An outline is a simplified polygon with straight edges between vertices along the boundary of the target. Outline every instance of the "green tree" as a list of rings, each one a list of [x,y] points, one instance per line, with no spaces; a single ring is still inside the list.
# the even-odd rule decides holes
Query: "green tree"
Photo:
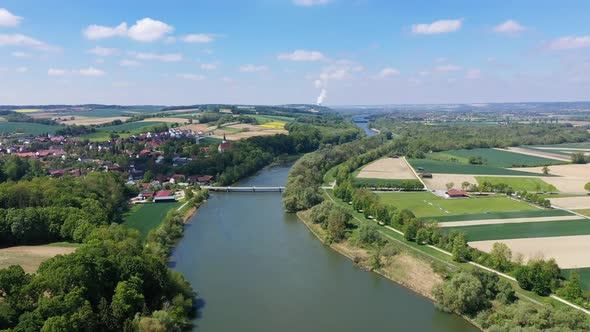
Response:
[[[478,312],[490,306],[490,301],[483,295],[484,289],[480,281],[474,276],[466,272],[461,272],[454,275],[450,280],[438,285],[434,287],[433,294],[436,301],[436,305],[440,310],[451,313],[474,315]]]
[[[584,301],[584,295],[580,283],[580,275],[576,272],[572,272],[568,279],[564,282],[564,287],[560,289],[558,293],[559,295],[577,303],[580,303]]]
[[[137,277],[133,276],[128,281],[120,281],[116,286],[111,305],[113,315],[121,322],[129,318],[132,318],[136,313],[141,312],[144,304],[144,296],[142,293],[142,289],[143,281]]]
[[[572,163],[577,164],[585,164],[589,161],[588,160],[586,157],[583,152],[575,152],[571,154],[571,159]]]
[[[341,241],[345,237],[347,225],[351,217],[347,212],[339,208],[331,210],[328,216],[327,222],[328,222],[327,230],[331,239],[337,242]]]
[[[371,244],[379,240],[380,239],[380,235],[375,224],[364,223],[360,225],[359,229],[358,238],[361,243],[366,244]]]
[[[589,182],[585,184],[584,188],[586,191],[590,191],[590,182]]]
[[[550,173],[550,169],[546,164],[544,167],[543,165],[542,172],[543,174],[548,175]]]
[[[470,260],[470,253],[465,233],[460,232],[453,238],[452,245],[452,257],[454,261],[460,262],[464,262]]]
[[[502,271],[506,271],[510,270],[511,266],[512,253],[509,247],[506,244],[499,242],[494,243],[490,252],[490,264],[492,268]]]

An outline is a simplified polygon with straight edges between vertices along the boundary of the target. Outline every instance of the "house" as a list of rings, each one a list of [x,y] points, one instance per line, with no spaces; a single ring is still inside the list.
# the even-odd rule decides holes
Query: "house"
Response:
[[[223,138],[222,142],[218,145],[218,152],[222,153],[223,152],[231,147],[231,145],[228,141],[227,143],[225,132]]]
[[[204,185],[210,182],[213,178],[213,176],[209,175],[203,175],[205,176],[200,176],[196,179],[198,184],[203,185]]]
[[[141,200],[143,201],[149,199],[147,198],[153,197],[155,196],[154,192],[149,190],[145,190],[141,192],[140,192],[137,197]]]
[[[465,191],[453,189],[451,189],[444,193],[447,198],[460,198],[469,197],[469,193]]]
[[[50,176],[55,177],[60,177],[64,175],[67,171],[63,169],[59,169],[57,170],[51,170],[50,172]]]
[[[154,202],[161,202],[170,201],[174,201],[176,200],[173,194],[173,191],[171,190],[161,190],[157,192],[156,193],[154,197]]]
[[[173,183],[178,183],[182,182],[185,178],[185,176],[181,174],[175,174],[170,178],[169,182],[175,184]]]

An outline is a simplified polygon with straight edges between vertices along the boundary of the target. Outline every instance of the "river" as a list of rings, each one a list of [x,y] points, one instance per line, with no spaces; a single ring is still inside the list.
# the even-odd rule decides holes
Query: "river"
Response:
[[[360,270],[348,259],[321,244],[294,215],[284,213],[279,193],[214,193],[191,219],[180,242],[171,257],[171,264],[175,270],[182,272],[198,293],[199,301],[199,314],[195,322],[195,331],[254,331],[258,332],[321,331],[439,331],[470,332],[478,330],[459,317],[438,312],[430,301],[376,274]],[[276,167],[264,170],[240,184],[260,186],[285,184],[289,167]]]

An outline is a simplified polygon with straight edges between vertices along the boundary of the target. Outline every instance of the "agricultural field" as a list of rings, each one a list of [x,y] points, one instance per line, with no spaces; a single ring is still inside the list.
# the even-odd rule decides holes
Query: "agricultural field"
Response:
[[[583,186],[588,182],[590,182],[590,164],[569,164],[565,165],[554,165],[549,167],[551,177],[543,177],[544,181],[556,187],[560,191],[566,193],[575,193],[586,194],[586,191]],[[536,173],[541,175],[542,171],[542,167],[534,167],[532,168],[523,168],[518,170]]]
[[[485,182],[488,182],[494,185],[501,184],[505,184],[509,186],[516,191],[536,191],[553,192],[557,192],[558,190],[556,187],[538,178],[528,177],[497,177],[479,176],[474,177],[480,185]]]
[[[480,213],[434,217],[430,218],[442,223],[452,223],[458,221],[485,220],[494,219],[530,218],[541,217],[544,217],[571,216],[571,213],[557,209],[534,209],[536,210],[514,211],[487,213]]]
[[[566,197],[554,198],[550,199],[551,203],[562,208],[573,210],[582,210],[590,208],[590,196],[579,196],[575,197]]]
[[[75,251],[76,247],[70,244],[59,243],[55,245],[23,246],[18,246],[0,249],[0,269],[13,265],[20,265],[28,273],[34,273],[42,262],[57,255],[62,255],[71,253]]]
[[[83,125],[87,126],[92,125],[98,125],[112,122],[116,120],[125,121],[130,117],[104,117],[96,118],[98,117],[76,116],[66,117],[59,118],[64,120],[59,123],[66,125]],[[72,120],[71,118],[75,118]]]
[[[590,235],[590,220],[586,219],[578,219],[576,220],[567,220],[551,221],[531,223],[511,223],[488,225],[481,225],[458,227],[445,227],[444,230],[450,231],[454,229],[459,230],[466,233],[468,241],[502,240],[506,239],[529,238],[556,237],[579,235]],[[539,243],[538,251],[544,246]]]
[[[56,114],[63,117],[68,116],[76,116],[99,117],[109,117],[128,116],[132,114],[153,113],[161,111],[161,107],[139,107],[137,108],[129,108],[125,109],[119,108],[112,108],[96,109],[85,111],[73,111]]]
[[[15,111],[13,112],[22,113],[36,113],[42,111],[39,109],[16,109],[12,111]]]
[[[395,179],[399,180],[406,179],[416,179],[415,174],[405,161],[403,158],[383,158],[372,162],[361,168],[356,176],[357,178],[370,179]]]
[[[145,239],[150,230],[157,228],[170,210],[179,208],[184,203],[178,202],[158,202],[160,203],[138,204],[133,206],[131,211],[125,216],[123,224],[124,225],[130,228],[137,229],[140,233],[141,238]]]
[[[15,134],[14,133],[26,135],[39,135],[47,133],[51,134],[55,133],[56,130],[60,128],[60,126],[55,126],[36,123],[22,122],[0,122],[0,134],[7,133]]]
[[[486,165],[474,165],[461,163],[423,159],[408,159],[409,162],[414,169],[418,172],[420,172],[454,174],[489,175],[538,176],[543,176],[543,174],[537,174],[529,172]]]
[[[254,118],[258,121],[259,124],[264,124],[270,122],[283,122],[287,123],[291,122],[295,120],[295,118],[282,116],[264,115],[249,115],[249,114],[246,116]]]
[[[222,139],[225,133],[227,140],[238,140],[258,136],[265,136],[279,134],[288,134],[288,131],[284,129],[273,129],[267,128],[257,125],[248,124],[242,123],[230,125],[224,127],[225,130],[215,130],[213,133],[213,137]]]
[[[562,269],[562,274],[565,278],[569,278],[571,274],[571,273],[575,272],[579,274],[580,276],[580,283],[583,291],[585,292],[589,292],[590,290],[590,268],[576,268],[572,269]]]
[[[494,242],[499,242],[504,243],[512,249],[513,255],[518,254],[522,255],[525,260],[532,258],[543,258],[545,259],[554,258],[559,266],[564,269],[570,269],[590,267],[590,255],[587,254],[590,249],[590,235],[574,235],[570,236],[554,236],[531,238],[524,238],[497,240],[492,240],[469,242],[469,245],[483,251],[489,252]]]
[[[148,118],[141,121],[139,122],[156,122],[173,123],[184,124],[188,124],[188,120],[186,118],[176,117],[156,117],[154,118]]]
[[[460,214],[487,213],[514,211],[522,211],[535,210],[536,208],[524,202],[514,200],[502,195],[486,197],[455,199],[448,199],[440,197],[428,192],[420,192],[418,193],[379,193],[380,200],[385,204],[392,205],[399,209],[409,209],[418,217],[433,217]]]
[[[260,126],[265,128],[274,129],[284,129],[286,124],[285,122],[273,121],[272,122],[268,122],[261,125]]]
[[[484,159],[484,164],[489,166],[504,167],[538,166],[557,164],[562,163],[562,162],[556,160],[512,152],[508,150],[484,148],[477,148],[479,149],[461,150],[455,150],[433,153],[428,155],[427,158],[432,159],[446,161],[456,160],[467,164],[469,157],[480,157]]]

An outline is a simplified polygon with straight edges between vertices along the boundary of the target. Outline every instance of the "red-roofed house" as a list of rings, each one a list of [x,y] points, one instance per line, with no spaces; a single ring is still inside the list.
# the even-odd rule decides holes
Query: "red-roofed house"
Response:
[[[231,145],[226,139],[225,132],[224,135],[222,142],[218,145],[218,152],[223,152],[231,147]]]
[[[173,191],[171,190],[161,190],[157,192],[156,193],[154,197],[154,202],[169,201],[174,201],[176,200],[173,194]]]
[[[446,191],[445,196],[448,198],[456,198],[469,197],[469,192],[453,189]]]

